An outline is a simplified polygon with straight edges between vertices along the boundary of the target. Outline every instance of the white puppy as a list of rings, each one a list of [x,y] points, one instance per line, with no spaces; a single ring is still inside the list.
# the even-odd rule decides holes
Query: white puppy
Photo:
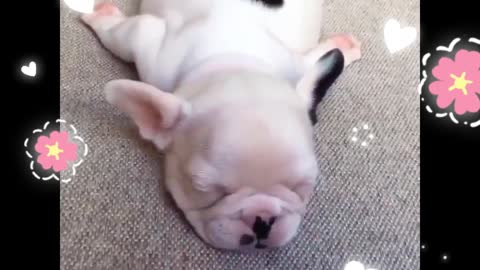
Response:
[[[138,127],[141,135],[166,154],[166,184],[176,203],[201,238],[216,248],[240,250],[283,246],[295,236],[318,175],[318,166],[314,152],[312,125],[309,118],[313,119],[316,104],[315,89],[327,88],[333,81],[326,77],[335,65],[343,67],[360,57],[359,43],[352,37],[345,35],[335,35],[318,45],[322,0],[143,0],[141,15],[126,17],[111,3],[99,4],[93,13],[82,16],[82,20],[94,30],[105,47],[125,61],[135,63],[142,82],[127,80],[116,80],[106,84],[106,97],[108,101],[130,116]],[[331,55],[323,62],[317,60],[336,47],[336,58]]]

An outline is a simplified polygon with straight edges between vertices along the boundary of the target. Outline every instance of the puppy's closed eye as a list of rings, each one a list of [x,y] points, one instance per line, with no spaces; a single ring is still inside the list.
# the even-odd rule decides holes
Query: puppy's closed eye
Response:
[[[208,208],[214,205],[223,198],[228,195],[227,191],[223,185],[219,184],[216,178],[217,176],[214,172],[211,167],[202,166],[202,170],[197,167],[190,171],[187,179],[190,179],[192,184],[193,189],[203,194],[200,196],[205,200],[205,204],[200,208]]]
[[[219,188],[217,182],[218,175],[216,169],[211,166],[200,157],[195,157],[188,166],[187,171],[188,176],[192,181],[193,188],[199,191],[205,192],[209,192]]]
[[[195,190],[203,192],[209,192],[216,188],[215,187],[215,186],[209,178],[209,176],[201,172],[197,172],[197,173],[191,175],[192,184]]]
[[[200,209],[207,209],[212,207],[218,203],[220,201],[225,198],[226,195],[217,195],[213,196],[209,196],[210,199],[205,205],[200,207]]]
[[[205,188],[204,187],[200,187],[197,185],[195,185],[196,181],[192,181],[193,184],[194,182],[194,188],[199,192],[203,193],[202,198],[205,200],[200,207],[200,208],[205,209],[207,209],[213,206],[223,199],[230,194],[228,193],[227,193],[225,189],[218,185],[212,185]]]

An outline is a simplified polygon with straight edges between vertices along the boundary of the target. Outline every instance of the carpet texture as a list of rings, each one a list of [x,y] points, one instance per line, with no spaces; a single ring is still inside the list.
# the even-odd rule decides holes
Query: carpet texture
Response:
[[[241,254],[219,251],[205,245],[194,233],[166,193],[162,180],[162,155],[153,149],[152,145],[141,140],[136,129],[128,118],[105,102],[102,88],[109,80],[123,78],[137,79],[135,70],[114,57],[100,45],[94,34],[78,21],[79,14],[71,10],[61,0],[61,117],[74,125],[89,147],[89,154],[71,181],[61,185],[61,269],[314,269],[341,270],[349,260],[357,260],[369,267],[381,270],[419,269],[419,102],[416,88],[419,81],[419,41],[392,55],[385,46],[383,27],[388,19],[395,18],[402,24],[419,28],[419,0],[360,0],[326,0],[325,15],[324,33],[352,33],[363,43],[363,58],[348,68],[329,92],[318,109],[319,122],[316,126],[316,150],[323,176],[317,187],[299,234],[287,247],[255,254]],[[112,0],[128,14],[135,14],[138,9],[139,0]],[[358,127],[357,142],[352,141],[354,127]],[[364,139],[368,140],[368,146],[360,146]],[[368,125],[368,133],[363,128],[364,123]],[[373,139],[366,138],[370,133],[374,134]]]

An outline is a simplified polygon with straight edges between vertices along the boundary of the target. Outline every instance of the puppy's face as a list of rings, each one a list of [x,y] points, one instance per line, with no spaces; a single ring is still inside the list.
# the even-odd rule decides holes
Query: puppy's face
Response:
[[[289,242],[296,234],[318,173],[317,164],[313,149],[313,133],[304,102],[295,91],[286,84],[268,76],[245,73],[211,80],[202,84],[180,88],[175,96],[142,83],[127,81],[115,81],[107,84],[107,99],[132,117],[139,127],[141,135],[166,152],[166,175],[167,187],[177,204],[200,237],[215,248],[238,250],[244,250],[279,247]]]

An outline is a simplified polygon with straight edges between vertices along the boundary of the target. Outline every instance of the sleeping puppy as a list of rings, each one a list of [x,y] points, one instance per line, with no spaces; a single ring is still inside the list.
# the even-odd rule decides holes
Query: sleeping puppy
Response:
[[[135,63],[142,82],[129,80],[113,80],[105,86],[107,101],[129,116],[138,127],[142,137],[151,142],[166,155],[166,185],[174,200],[196,232],[204,241],[216,248],[235,250],[250,250],[284,246],[295,236],[319,173],[314,148],[312,123],[316,121],[315,108],[321,98],[346,65],[360,58],[359,43],[349,35],[333,35],[317,45],[322,0],[257,1],[253,0],[146,0],[142,2],[141,15],[126,17],[111,3],[99,4],[93,13],[82,16],[82,21],[92,28],[106,48],[125,61]]]

